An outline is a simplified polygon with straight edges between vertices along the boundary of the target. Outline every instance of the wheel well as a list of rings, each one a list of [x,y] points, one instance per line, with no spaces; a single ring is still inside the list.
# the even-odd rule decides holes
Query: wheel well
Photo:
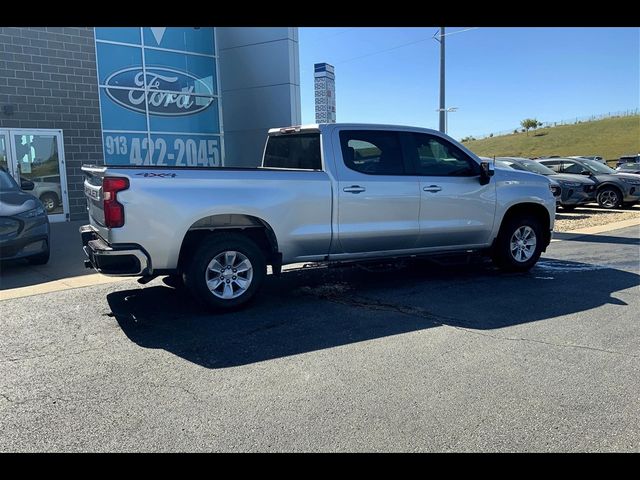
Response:
[[[183,239],[178,260],[178,269],[182,271],[186,262],[187,262],[199,243],[205,238],[218,232],[233,232],[242,234],[251,239],[261,249],[265,256],[267,264],[276,265],[280,260],[276,236],[271,227],[267,222],[256,217],[240,214],[228,214],[223,215],[214,215],[205,217],[192,224]]]
[[[524,216],[524,215],[531,216],[539,220],[542,228],[542,234],[544,237],[544,245],[543,252],[550,241],[550,220],[548,211],[544,206],[534,203],[521,203],[513,206],[508,209],[503,218],[501,225],[501,230],[507,221],[515,217]]]
[[[614,189],[620,194],[622,199],[623,192],[622,194],[622,189],[618,186],[614,184],[610,183],[603,183],[605,184],[600,184],[597,189],[597,193],[598,193],[605,188],[610,188]]]

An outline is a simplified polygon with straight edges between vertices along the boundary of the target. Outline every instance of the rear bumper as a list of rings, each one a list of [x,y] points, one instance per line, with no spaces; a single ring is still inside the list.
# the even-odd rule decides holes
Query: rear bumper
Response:
[[[82,239],[83,249],[87,258],[85,261],[85,266],[94,269],[100,273],[112,276],[143,276],[151,274],[151,263],[148,255],[140,245],[134,244],[110,244],[99,235],[96,228],[91,225],[85,225],[79,228]]]

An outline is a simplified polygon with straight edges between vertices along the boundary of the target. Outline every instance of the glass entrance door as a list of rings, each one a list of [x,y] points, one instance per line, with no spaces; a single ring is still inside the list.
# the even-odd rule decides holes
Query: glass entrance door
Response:
[[[24,178],[34,183],[34,189],[29,192],[39,198],[48,213],[50,221],[64,221],[69,219],[69,213],[66,177],[64,163],[64,156],[62,132],[58,130],[26,129],[0,130],[0,166],[4,166],[2,147],[4,143],[6,168],[14,177],[19,185]]]
[[[0,169],[3,169],[9,172],[13,177],[14,173],[12,168],[9,164],[9,135],[8,131],[0,130]]]

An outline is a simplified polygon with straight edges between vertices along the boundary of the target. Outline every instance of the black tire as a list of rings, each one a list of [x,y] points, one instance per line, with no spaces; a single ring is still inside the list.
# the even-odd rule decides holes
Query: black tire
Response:
[[[578,205],[563,205],[562,208],[565,211],[570,212],[575,210],[577,206]]]
[[[622,202],[622,196],[620,190],[615,187],[610,186],[606,186],[599,190],[596,198],[598,203],[600,207],[607,209],[612,209],[616,208],[620,206]]]
[[[43,204],[47,212],[51,212],[58,208],[59,200],[58,196],[54,193],[48,192],[40,196],[40,200]]]
[[[496,240],[492,254],[492,258],[496,266],[506,271],[513,272],[525,272],[532,268],[538,260],[542,252],[543,240],[543,232],[539,220],[531,216],[520,216],[507,219],[503,224]],[[536,242],[532,256],[524,261],[520,261],[515,258],[516,253],[512,253],[511,246],[511,240],[519,229],[523,227],[529,227],[535,235]]]
[[[205,238],[199,245],[190,261],[185,274],[185,286],[192,295],[208,307],[217,310],[229,310],[239,308],[251,300],[261,285],[266,275],[266,267],[265,256],[259,247],[251,240],[244,235],[233,233],[218,233]],[[208,270],[208,265],[213,261],[215,257],[227,251],[238,252],[249,260],[251,268],[251,277],[246,289],[235,298],[223,299],[212,292],[207,285],[207,277],[211,281],[217,279],[212,276],[213,271]],[[231,288],[234,295],[241,290],[234,280],[229,278],[223,282],[231,285],[227,287],[221,282],[222,289]],[[231,270],[227,273],[231,276]]]
[[[50,256],[50,250],[48,247],[47,250],[39,254],[28,257],[27,256],[27,260],[30,264],[35,265],[43,265],[47,263],[48,263]]]

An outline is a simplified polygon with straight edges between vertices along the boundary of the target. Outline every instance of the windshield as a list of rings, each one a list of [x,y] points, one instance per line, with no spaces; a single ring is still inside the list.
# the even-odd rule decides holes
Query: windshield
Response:
[[[587,168],[593,172],[598,173],[608,173],[606,174],[616,173],[616,171],[608,166],[596,161],[592,160],[582,160],[581,163],[583,163]]]
[[[535,173],[546,175],[552,175],[557,173],[544,165],[538,162],[529,160],[524,160],[519,163],[529,171]]]
[[[0,192],[16,191],[20,189],[17,184],[13,178],[9,175],[7,171],[0,167]]]

